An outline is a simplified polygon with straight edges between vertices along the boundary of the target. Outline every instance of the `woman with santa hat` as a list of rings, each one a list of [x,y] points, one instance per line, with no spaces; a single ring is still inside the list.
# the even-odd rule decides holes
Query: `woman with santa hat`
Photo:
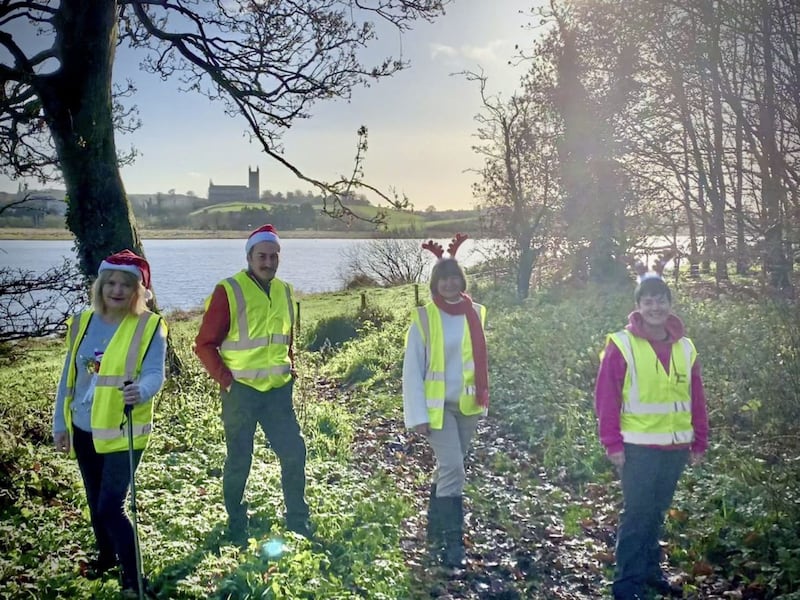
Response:
[[[74,315],[68,322],[66,357],[55,403],[53,433],[56,450],[77,459],[85,488],[98,554],[85,573],[88,577],[100,577],[118,564],[122,570],[123,597],[139,598],[135,542],[132,524],[124,511],[124,503],[131,479],[127,419],[131,419],[135,469],[147,444],[152,429],[153,413],[152,399],[164,384],[165,376],[166,325],[160,316],[147,310],[146,301],[151,298],[149,265],[145,259],[126,249],[108,257],[101,263],[91,292],[92,304],[90,310]],[[132,406],[130,413],[125,411],[126,404]]]

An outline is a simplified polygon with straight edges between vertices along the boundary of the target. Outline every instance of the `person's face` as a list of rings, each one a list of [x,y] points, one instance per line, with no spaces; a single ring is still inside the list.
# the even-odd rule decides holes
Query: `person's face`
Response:
[[[125,312],[129,310],[131,305],[135,289],[136,282],[122,272],[118,271],[111,271],[107,280],[103,283],[102,290],[103,300],[106,307],[110,312]]]
[[[275,276],[279,264],[280,248],[278,244],[268,241],[264,241],[253,246],[247,258],[248,265],[251,272],[257,279],[263,283],[271,281]]]
[[[662,294],[657,296],[642,296],[639,301],[638,308],[645,324],[652,328],[662,327],[664,326],[671,311],[671,304],[667,296]]]
[[[447,301],[453,301],[459,299],[462,291],[462,280],[460,276],[456,274],[451,275],[446,275],[440,278],[437,283],[437,293]]]

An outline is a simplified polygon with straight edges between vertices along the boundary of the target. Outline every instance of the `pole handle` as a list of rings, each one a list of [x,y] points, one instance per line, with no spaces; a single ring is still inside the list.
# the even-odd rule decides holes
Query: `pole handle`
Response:
[[[129,417],[131,414],[133,409],[133,405],[131,404],[125,404],[124,407],[124,414]],[[131,384],[134,382],[131,380],[125,380],[122,385],[126,386]]]

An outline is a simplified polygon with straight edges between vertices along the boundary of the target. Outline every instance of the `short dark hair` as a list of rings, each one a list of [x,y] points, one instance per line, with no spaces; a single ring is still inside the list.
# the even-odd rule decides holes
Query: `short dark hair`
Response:
[[[650,297],[666,296],[667,300],[671,303],[672,301],[670,288],[669,287],[664,280],[659,277],[649,277],[644,279],[636,286],[634,294],[635,303],[638,305],[642,296],[652,296]]]
[[[452,258],[445,258],[438,261],[434,266],[431,272],[430,283],[430,290],[433,295],[437,294],[438,283],[441,279],[452,276],[458,276],[461,280],[461,291],[466,293],[467,285],[466,277],[462,268],[456,260]]]

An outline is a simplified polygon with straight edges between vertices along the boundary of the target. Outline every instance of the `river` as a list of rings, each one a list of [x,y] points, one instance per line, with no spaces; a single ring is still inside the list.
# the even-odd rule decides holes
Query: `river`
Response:
[[[153,286],[158,298],[159,305],[163,310],[189,309],[201,306],[217,282],[246,266],[244,239],[184,239],[178,240],[153,239],[142,242],[151,268]],[[342,268],[346,260],[344,253],[356,246],[363,245],[373,240],[359,239],[312,239],[286,238],[281,241],[281,258],[278,277],[294,285],[299,293],[312,293],[338,290],[343,288]],[[70,240],[0,240],[0,269],[11,267],[39,273],[62,263],[64,257],[77,260]],[[459,252],[460,261],[467,267],[480,261],[483,255],[482,250],[493,244],[491,240],[467,240]],[[437,240],[446,247],[450,240]]]

